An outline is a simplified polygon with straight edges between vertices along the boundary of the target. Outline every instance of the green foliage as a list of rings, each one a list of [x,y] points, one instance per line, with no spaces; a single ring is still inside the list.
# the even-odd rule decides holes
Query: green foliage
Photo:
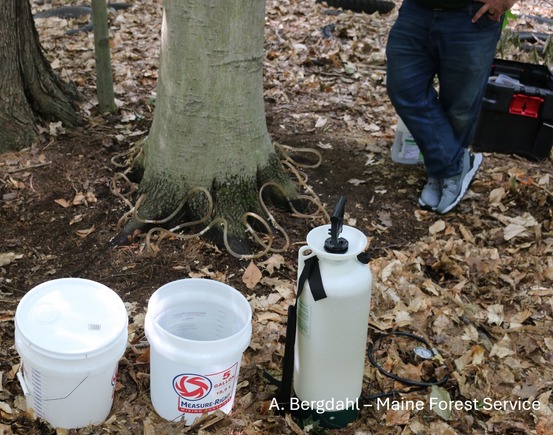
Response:
[[[503,30],[507,27],[509,20],[512,20],[518,18],[513,12],[509,10],[504,15],[504,17],[502,26],[502,30]]]

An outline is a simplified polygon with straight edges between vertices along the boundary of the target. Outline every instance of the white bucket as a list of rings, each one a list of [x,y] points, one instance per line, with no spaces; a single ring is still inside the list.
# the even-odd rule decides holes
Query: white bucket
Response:
[[[45,282],[32,289],[20,300],[15,315],[15,344],[22,361],[22,369],[17,375],[24,391],[28,408],[55,428],[72,429],[101,423],[107,418],[112,406],[118,363],[125,350],[128,337],[128,317],[124,304],[117,294],[102,284],[89,280],[74,278],[65,278]]]
[[[150,344],[150,387],[152,403],[157,413],[163,418],[171,421],[185,419],[185,424],[190,425],[205,412],[211,413],[217,410],[228,413],[232,410],[242,355],[250,343],[252,327],[251,322],[252,312],[249,304],[243,295],[228,285],[208,279],[184,279],[169,283],[159,288],[150,298],[145,319],[145,332]]]

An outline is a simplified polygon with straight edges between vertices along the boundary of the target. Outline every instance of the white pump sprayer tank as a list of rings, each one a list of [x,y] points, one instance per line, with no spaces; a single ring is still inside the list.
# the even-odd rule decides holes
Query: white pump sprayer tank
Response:
[[[297,400],[296,407],[301,417],[311,416],[325,427],[342,427],[357,417],[362,388],[372,285],[372,275],[367,263],[360,254],[365,250],[367,239],[362,232],[352,227],[342,225],[345,198],[341,197],[332,219],[332,224],[318,227],[308,233],[307,246],[300,248],[298,271],[299,282],[297,308],[297,326],[293,378],[294,391]],[[301,277],[307,267],[311,269],[309,277]],[[323,287],[322,293],[314,287]],[[317,268],[320,272],[320,280],[317,276]]]

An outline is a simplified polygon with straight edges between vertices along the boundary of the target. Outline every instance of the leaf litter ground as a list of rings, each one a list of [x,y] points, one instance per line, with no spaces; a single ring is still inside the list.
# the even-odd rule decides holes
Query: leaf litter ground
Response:
[[[275,141],[293,147],[301,157],[301,148],[317,149],[323,157],[319,167],[301,169],[329,213],[340,194],[348,196],[346,222],[367,234],[374,280],[369,341],[382,332],[407,331],[425,338],[439,351],[450,377],[443,388],[410,393],[404,398],[429,402],[431,395],[458,401],[478,401],[480,407],[443,413],[425,406],[422,410],[365,407],[352,425],[334,433],[527,433],[548,434],[553,426],[552,387],[553,233],[553,160],[536,163],[514,156],[488,154],[466,198],[455,211],[443,217],[417,208],[416,200],[424,178],[422,167],[393,164],[389,157],[396,119],[385,93],[385,40],[397,11],[387,16],[339,13],[313,2],[269,1],[267,5],[265,74],[266,106],[269,129]],[[63,77],[74,82],[90,100],[81,107],[85,125],[73,130],[54,123],[43,125],[42,141],[28,150],[0,156],[0,434],[56,433],[47,423],[34,419],[26,412],[23,394],[15,376],[20,361],[14,346],[14,314],[21,296],[41,282],[62,277],[84,277],[108,285],[125,300],[129,314],[129,346],[122,360],[112,413],[103,425],[69,433],[303,433],[293,418],[275,415],[268,407],[276,390],[262,378],[265,371],[279,377],[283,353],[287,306],[293,302],[298,249],[310,229],[324,221],[293,218],[278,210],[273,211],[293,242],[286,252],[249,261],[237,259],[202,240],[165,240],[156,256],[147,255],[143,241],[113,250],[106,245],[117,232],[118,219],[128,211],[126,204],[109,190],[122,156],[147,133],[152,117],[159,52],[161,1],[138,0],[133,8],[111,16],[112,51],[118,113],[110,117],[99,117],[95,104],[92,34],[64,35],[66,30],[82,25],[84,21],[53,18],[37,21],[41,41],[54,68]],[[246,295],[254,311],[252,343],[244,355],[234,409],[230,416],[214,414],[190,428],[160,419],[153,410],[149,395],[148,345],[142,328],[148,297],[164,283],[188,277],[205,277],[228,283]],[[426,379],[428,366],[406,355],[407,341],[395,340],[377,354],[386,370],[414,379]],[[367,362],[363,390],[366,396],[405,387],[381,375]],[[539,401],[539,410],[484,409],[485,401]],[[520,14],[550,16],[549,2],[527,1],[514,10]],[[522,18],[509,22],[509,29],[548,32],[548,25]],[[507,42],[503,49],[504,58],[532,61],[540,58]],[[36,1],[35,10],[62,5],[61,0],[40,6]],[[302,430],[321,433],[315,425]]]

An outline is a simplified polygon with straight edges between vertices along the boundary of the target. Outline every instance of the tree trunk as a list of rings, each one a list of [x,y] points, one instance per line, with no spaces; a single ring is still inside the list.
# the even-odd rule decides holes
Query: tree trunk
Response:
[[[272,146],[266,123],[263,94],[263,56],[265,0],[165,0],[162,28],[160,68],[153,124],[144,146],[144,175],[139,188],[147,200],[138,212],[141,218],[162,218],[173,212],[187,192],[194,187],[203,187],[210,191],[214,202],[213,218],[225,219],[229,237],[241,247],[244,243],[244,228],[240,221],[247,211],[262,213],[258,200],[258,186],[268,181],[276,181],[291,198],[296,194],[293,184],[284,173]],[[187,218],[196,219],[206,211],[205,198],[188,208]],[[218,232],[224,230],[218,225]]]
[[[98,107],[101,113],[113,113],[116,109],[111,61],[109,28],[108,19],[108,12],[106,0],[92,0],[91,4],[92,10],[91,22],[93,23],[95,55],[96,67]]]
[[[43,54],[32,16],[29,0],[4,0],[0,9],[0,152],[20,149],[30,145],[37,135],[35,123],[38,118],[60,120],[68,125],[75,125],[78,120],[73,102],[77,95],[76,90],[58,79]]]

